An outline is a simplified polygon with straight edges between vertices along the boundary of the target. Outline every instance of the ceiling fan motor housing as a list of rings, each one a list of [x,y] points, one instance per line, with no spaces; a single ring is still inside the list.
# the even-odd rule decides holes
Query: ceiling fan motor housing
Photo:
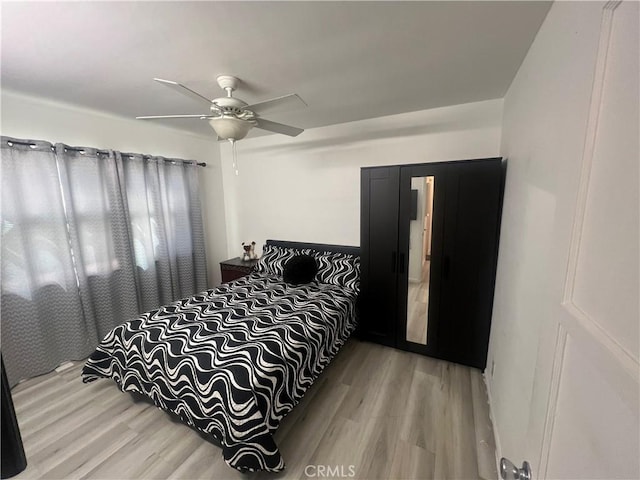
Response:
[[[221,98],[216,98],[212,100],[212,111],[217,105],[221,109],[228,109],[232,110],[233,109],[240,110],[244,107],[248,105],[247,103],[241,100],[234,97],[219,97]]]

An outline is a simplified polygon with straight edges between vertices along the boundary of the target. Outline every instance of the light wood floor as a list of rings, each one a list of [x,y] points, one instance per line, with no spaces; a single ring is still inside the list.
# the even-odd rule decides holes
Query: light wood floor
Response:
[[[121,392],[111,380],[102,380],[83,385],[79,377],[82,364],[76,362],[69,368],[20,383],[12,392],[28,460],[28,468],[15,478],[65,479],[70,478],[116,479],[144,478],[195,479],[283,479],[320,478],[316,465],[342,469],[334,478],[355,472],[355,478],[368,479],[496,479],[495,450],[484,383],[478,370],[374,344],[350,340],[305,396],[303,400],[281,423],[276,439],[288,468],[279,474],[259,473],[245,476],[225,465],[220,449],[155,407]]]

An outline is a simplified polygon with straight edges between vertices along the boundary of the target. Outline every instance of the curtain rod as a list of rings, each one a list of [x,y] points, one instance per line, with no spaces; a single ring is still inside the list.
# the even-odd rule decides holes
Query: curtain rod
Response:
[[[200,162],[185,160],[180,160],[162,159],[166,163],[174,163],[178,162],[198,165],[196,166],[206,167],[206,162]],[[25,142],[14,140],[7,140],[7,145],[10,146],[14,145],[19,145],[28,146],[32,148],[36,147],[38,144],[30,142]],[[65,150],[78,152],[83,153],[85,150],[81,148],[65,146]],[[101,154],[107,154],[110,152],[107,150],[102,150],[96,149],[96,153]],[[143,158],[149,159],[154,157],[151,155],[139,155]],[[122,155],[131,158],[134,155],[124,154]],[[50,149],[55,150],[53,144]]]

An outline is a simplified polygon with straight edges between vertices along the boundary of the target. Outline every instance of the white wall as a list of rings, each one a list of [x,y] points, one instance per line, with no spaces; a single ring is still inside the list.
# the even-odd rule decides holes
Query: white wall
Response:
[[[220,283],[219,262],[226,258],[226,240],[224,206],[219,144],[212,138],[206,138],[152,123],[144,122],[23,95],[3,89],[1,93],[1,121],[0,132],[4,135],[20,138],[62,142],[70,145],[85,146],[187,159],[207,163],[207,167],[201,167],[199,171],[202,187],[202,205],[207,246],[209,281],[211,287]]]
[[[267,238],[353,245],[360,245],[360,167],[368,166],[417,163],[498,156],[501,132],[502,99],[474,103],[390,116],[307,130],[296,138],[272,135],[242,140],[237,145],[239,176],[233,174],[230,144],[221,147],[228,225],[227,229],[229,257],[241,254],[241,242],[255,240],[260,247]]]
[[[525,458],[531,462],[537,478],[637,478],[637,473],[638,431],[638,116],[638,3],[626,1],[613,16],[614,2],[554,2],[505,98],[501,154],[508,158],[507,176],[487,374],[495,432],[503,455],[520,464]],[[606,48],[599,48],[599,42],[610,42]],[[583,218],[580,205],[587,207]]]

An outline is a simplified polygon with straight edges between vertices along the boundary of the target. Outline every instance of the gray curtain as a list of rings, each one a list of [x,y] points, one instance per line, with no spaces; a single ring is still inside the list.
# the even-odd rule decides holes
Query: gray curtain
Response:
[[[2,213],[0,313],[3,356],[10,384],[50,371],[64,361],[86,358],[111,328],[140,313],[207,288],[206,265],[196,166],[187,162],[78,147],[2,137]]]
[[[59,165],[61,188],[64,196],[70,240],[75,262],[79,291],[85,315],[97,338],[101,339],[115,326],[139,312],[127,212],[122,195],[115,155],[112,151],[101,152],[91,148],[72,148],[62,144],[56,144],[56,153]]]
[[[123,181],[130,220],[133,248],[135,255],[138,288],[142,310],[149,310],[177,298],[182,298],[205,289],[207,284],[206,264],[198,259],[204,257],[204,236],[198,190],[197,166],[186,166],[180,161],[158,157],[116,153],[119,163],[122,167]]]
[[[1,304],[0,309],[1,320],[2,352],[10,385],[18,380],[49,371],[65,360],[82,358],[88,355],[97,340],[94,328],[87,324],[78,290],[69,240],[56,158],[52,145],[45,142],[28,141],[33,147],[16,143],[9,147],[9,139],[2,138],[2,172]]]

